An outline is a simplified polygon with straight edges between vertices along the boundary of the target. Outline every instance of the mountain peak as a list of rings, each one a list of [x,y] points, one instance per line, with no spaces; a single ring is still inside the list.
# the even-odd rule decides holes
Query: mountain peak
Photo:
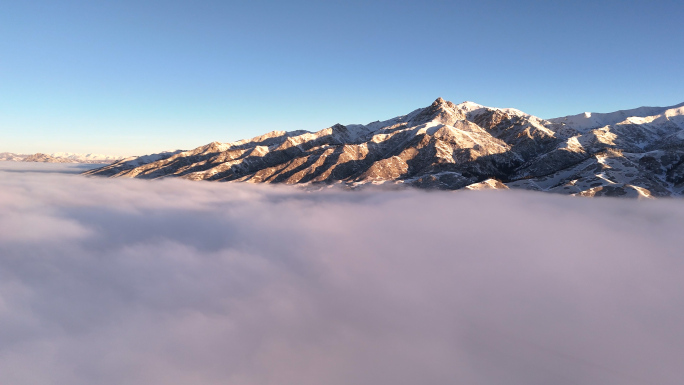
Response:
[[[431,105],[430,107],[436,108],[444,110],[449,109],[454,109],[458,106],[457,105],[450,101],[448,101],[440,97],[438,97]]]
[[[433,106],[442,105],[447,103],[442,97],[438,97],[432,104]]]
[[[465,101],[459,104],[456,104],[452,102],[439,97],[428,107],[434,110],[440,109],[445,110],[453,110],[470,111],[483,108],[487,108],[480,104],[470,101]]]
[[[456,105],[439,97],[429,106],[419,110],[419,113],[411,118],[412,124],[421,124],[436,120],[445,124],[450,124],[457,120],[465,119],[465,115],[456,109]]]

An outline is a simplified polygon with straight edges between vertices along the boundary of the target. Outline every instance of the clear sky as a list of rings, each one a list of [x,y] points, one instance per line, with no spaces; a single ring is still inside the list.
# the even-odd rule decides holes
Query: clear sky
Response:
[[[167,0],[73,1],[28,0],[3,2],[0,12],[0,151],[24,153],[64,151],[130,155],[180,148],[188,149],[213,141],[232,141],[274,130],[321,129],[336,123],[365,123],[404,114],[442,97],[457,103],[467,100],[494,107],[513,107],[544,118],[590,111],[605,112],[645,105],[665,106],[684,102],[684,3],[677,1],[360,1],[231,1]]]

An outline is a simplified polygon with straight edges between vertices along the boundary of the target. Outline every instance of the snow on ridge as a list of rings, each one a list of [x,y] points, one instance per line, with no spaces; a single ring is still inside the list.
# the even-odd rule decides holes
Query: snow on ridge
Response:
[[[468,100],[458,104],[439,98],[430,106],[414,110],[408,114],[399,116],[382,121],[375,121],[365,125],[369,131],[374,132],[386,127],[401,123],[410,121],[411,120],[434,105],[440,106],[442,111],[451,114],[462,114],[470,119],[491,111],[500,111],[512,116],[528,118],[532,118],[534,116],[514,108],[501,108],[485,106]],[[540,119],[535,117],[533,118]]]
[[[119,161],[131,166],[139,166],[157,161],[163,159],[167,158],[176,154],[183,152],[182,150],[176,150],[174,151],[163,151],[159,153],[150,154],[141,156],[134,156],[123,159]]]
[[[114,156],[101,154],[89,153],[84,154],[84,153],[58,152],[48,154],[53,157],[69,159],[83,161],[93,161],[97,160],[108,161],[114,161],[123,159],[125,157],[119,156]]]
[[[684,103],[667,107],[643,107],[606,113],[598,113],[586,112],[579,114],[547,119],[551,122],[556,123],[563,123],[579,131],[585,132],[589,130],[609,125],[614,125],[626,121],[631,118],[650,118],[650,121],[654,121],[660,116],[679,116],[684,115]],[[634,119],[634,121],[639,121],[639,119]]]

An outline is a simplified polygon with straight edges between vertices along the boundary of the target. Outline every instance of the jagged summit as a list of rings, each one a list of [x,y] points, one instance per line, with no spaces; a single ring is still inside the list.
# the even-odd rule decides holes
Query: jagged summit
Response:
[[[445,104],[448,103],[452,103],[450,102],[445,101],[442,97],[438,97],[432,104],[432,106]]]
[[[492,108],[468,101],[456,105],[440,97],[428,106],[391,119],[364,124],[334,125],[316,132],[302,131],[275,131],[250,139],[229,143],[215,142],[195,149],[128,159],[85,173],[91,175],[145,178],[179,177],[192,180],[237,181],[259,183],[316,184],[342,183],[350,187],[387,183],[408,185],[423,188],[451,189],[516,188],[589,196],[599,195],[652,196],[680,195],[684,188],[684,104],[665,108],[650,107],[605,114],[584,114],[545,120],[511,108]]]

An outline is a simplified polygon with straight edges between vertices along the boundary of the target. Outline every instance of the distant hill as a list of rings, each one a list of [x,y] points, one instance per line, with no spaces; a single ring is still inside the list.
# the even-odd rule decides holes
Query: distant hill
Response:
[[[2,152],[0,155],[0,161],[34,162],[51,163],[79,163],[102,164],[109,164],[123,159],[123,157],[117,157],[98,154],[55,153],[51,154],[38,153],[29,155],[25,154],[17,154],[6,152]]]

